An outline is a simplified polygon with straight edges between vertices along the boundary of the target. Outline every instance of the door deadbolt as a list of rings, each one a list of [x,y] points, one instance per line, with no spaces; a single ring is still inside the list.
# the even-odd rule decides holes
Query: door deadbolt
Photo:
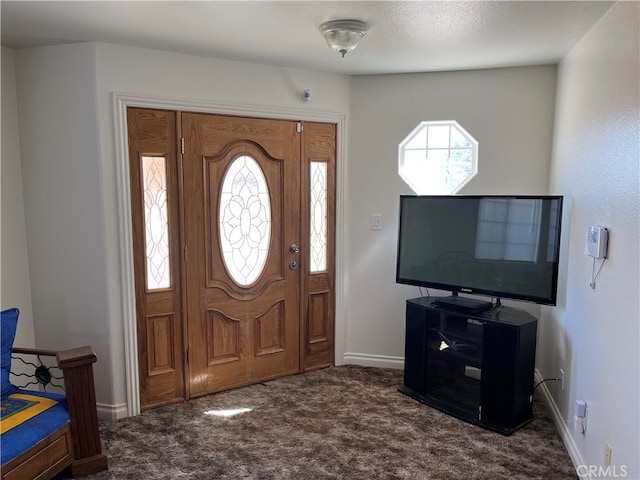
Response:
[[[299,253],[300,251],[300,247],[296,244],[292,244],[289,248],[290,253]]]
[[[296,270],[298,266],[297,262],[293,261],[291,262],[290,262],[289,266],[291,270]]]

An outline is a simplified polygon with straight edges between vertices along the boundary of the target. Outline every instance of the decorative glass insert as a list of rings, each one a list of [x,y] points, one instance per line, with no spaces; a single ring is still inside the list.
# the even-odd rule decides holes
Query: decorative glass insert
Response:
[[[261,168],[253,158],[246,154],[235,159],[228,168],[223,181],[220,203],[220,242],[224,262],[228,272],[234,281],[242,286],[248,286],[255,282],[263,271],[268,254],[271,229],[271,210],[268,187]]]
[[[460,190],[477,172],[477,154],[478,142],[455,121],[442,121],[440,122],[422,122],[399,144],[399,174],[416,194],[452,194]]]
[[[326,271],[327,257],[327,164],[324,162],[310,162],[310,242],[311,248],[310,257],[310,272]]]
[[[167,193],[166,157],[142,156],[142,182],[144,209],[146,260],[146,286],[148,290],[169,288],[171,284],[169,254],[169,239]]]

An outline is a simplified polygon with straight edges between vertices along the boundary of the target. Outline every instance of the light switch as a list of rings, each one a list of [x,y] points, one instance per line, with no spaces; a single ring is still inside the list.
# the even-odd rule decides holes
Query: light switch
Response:
[[[382,215],[380,214],[371,214],[371,229],[374,230],[381,230],[382,226]]]

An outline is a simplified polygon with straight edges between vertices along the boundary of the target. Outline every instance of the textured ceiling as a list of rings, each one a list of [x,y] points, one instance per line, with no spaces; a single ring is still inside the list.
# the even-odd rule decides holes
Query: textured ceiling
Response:
[[[613,2],[508,1],[440,1],[340,1],[336,2],[314,1],[108,1],[2,1],[0,5],[2,45],[14,48],[89,41],[115,43],[211,57],[346,74],[367,74],[469,69],[557,63],[572,47],[610,8]],[[324,21],[351,17],[368,22],[372,27],[356,50],[342,58],[327,47],[317,28]]]

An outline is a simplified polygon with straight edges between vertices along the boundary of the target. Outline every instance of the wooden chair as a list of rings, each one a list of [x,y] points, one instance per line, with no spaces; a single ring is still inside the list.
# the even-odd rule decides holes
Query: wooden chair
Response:
[[[64,393],[69,421],[44,438],[37,440],[21,453],[1,466],[1,480],[49,479],[69,467],[73,477],[80,477],[108,469],[108,461],[106,455],[102,453],[98,425],[93,370],[93,364],[97,359],[90,345],[63,351],[56,351],[26,348],[12,348],[13,355],[37,357],[37,363],[29,363],[39,368],[34,373],[38,383],[45,384],[49,370],[40,362],[42,357],[53,357],[50,362],[62,372],[64,383]],[[15,428],[14,437],[21,434],[19,429],[28,426],[28,421]],[[47,415],[47,410],[38,415]],[[26,391],[25,393],[39,393]]]

